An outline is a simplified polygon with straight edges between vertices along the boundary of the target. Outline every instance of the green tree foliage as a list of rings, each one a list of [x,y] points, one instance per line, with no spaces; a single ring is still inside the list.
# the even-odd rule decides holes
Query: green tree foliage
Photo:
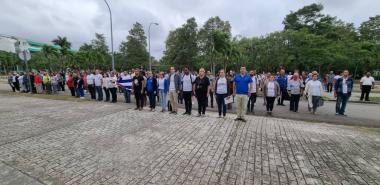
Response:
[[[127,37],[127,41],[123,41],[120,46],[120,50],[121,54],[121,56],[117,57],[122,59],[121,65],[120,63],[119,66],[124,66],[129,69],[131,68],[142,67],[147,67],[149,62],[149,54],[146,49],[147,45],[147,40],[143,27],[140,23],[136,22],[133,26],[133,28],[129,31],[129,35]]]

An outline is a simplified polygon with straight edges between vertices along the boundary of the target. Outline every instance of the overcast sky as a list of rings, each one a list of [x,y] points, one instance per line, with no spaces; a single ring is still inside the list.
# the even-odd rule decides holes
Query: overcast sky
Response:
[[[195,17],[199,27],[211,16],[219,16],[224,20],[231,21],[233,35],[252,36],[260,36],[283,28],[282,21],[286,14],[314,2],[321,2],[325,7],[324,12],[348,22],[352,22],[357,26],[371,16],[380,15],[380,0],[253,0],[108,0],[113,13],[114,33],[114,49],[118,50],[120,42],[125,39],[134,22],[138,21],[144,25],[147,34],[149,22],[156,22],[160,25],[151,27],[151,52],[154,57],[160,58],[165,48],[165,40],[170,30],[180,26],[190,17]],[[109,16],[107,8],[103,0],[0,0],[0,34],[12,35],[42,42],[49,42],[58,35],[65,36],[72,42],[73,48],[78,49],[80,45],[93,39],[95,32],[104,33],[110,46]]]

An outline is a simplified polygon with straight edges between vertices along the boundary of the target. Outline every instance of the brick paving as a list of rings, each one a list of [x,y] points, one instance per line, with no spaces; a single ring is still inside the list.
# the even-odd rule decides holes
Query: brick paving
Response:
[[[228,115],[227,119],[218,119],[213,112],[202,118],[147,111],[138,112],[123,104],[98,103],[94,102],[75,102],[0,95],[0,184],[145,184],[380,184],[380,135],[355,129],[350,127],[273,118],[249,116],[246,123],[233,121],[234,115]]]

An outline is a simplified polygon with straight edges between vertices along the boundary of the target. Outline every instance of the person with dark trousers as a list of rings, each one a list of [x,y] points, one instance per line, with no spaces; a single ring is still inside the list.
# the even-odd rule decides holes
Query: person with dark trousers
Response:
[[[68,80],[67,81],[67,85],[71,93],[71,96],[75,96],[75,91],[74,80],[72,74],[69,74]]]
[[[65,76],[63,72],[61,72],[59,76],[58,83],[58,87],[59,85],[58,91],[65,91]]]
[[[295,72],[292,77],[289,81],[287,85],[287,89],[290,96],[290,106],[289,110],[294,112],[298,112],[298,107],[300,98],[303,93],[303,88],[305,87],[303,83],[300,79],[299,74],[298,72]]]
[[[184,70],[184,74],[182,80],[182,88],[181,92],[185,103],[185,113],[182,114],[185,115],[191,115],[192,106],[192,102],[193,84],[194,80],[195,82],[196,77],[195,77],[191,74],[190,73],[188,68],[185,68]]]
[[[88,76],[87,74],[87,84],[88,90],[91,96],[91,99],[96,100],[96,96],[95,87],[94,80],[95,76],[94,73],[91,72]]]
[[[117,77],[114,72],[112,72],[110,73],[109,84],[109,89],[111,96],[111,103],[116,103],[117,101],[117,91],[118,87],[117,82]]]
[[[199,71],[199,75],[195,80],[194,84],[193,85],[193,94],[196,96],[198,104],[198,117],[204,116],[206,111],[207,101],[209,95],[210,89],[210,82],[208,78],[205,74],[205,70],[204,68],[200,68]]]
[[[144,102],[144,98],[143,98],[145,83],[146,83],[144,79],[143,74],[139,69],[136,69],[135,71],[135,75],[132,80],[133,82],[133,86],[132,86],[134,97],[135,95],[136,102],[136,106],[135,110],[137,110],[141,111],[143,108]]]
[[[233,90],[229,87],[233,85],[231,84],[229,79],[227,77],[226,79],[225,71],[220,69],[218,78],[216,78],[215,82],[215,86],[214,91],[216,95],[216,100],[218,107],[219,118],[221,118],[223,112],[223,118],[225,118],[227,110],[227,108],[225,100],[227,97],[228,99],[232,98],[231,95]]]
[[[343,72],[343,76],[340,78],[336,80],[335,87],[334,86],[335,91],[334,96],[337,98],[336,103],[336,115],[346,116],[345,113],[345,111],[346,105],[351,95],[353,88],[353,80],[350,76],[349,78],[349,72],[348,70],[344,70]]]
[[[278,97],[278,101],[277,105],[285,106],[284,104],[284,100],[285,100],[288,94],[287,91],[287,84],[288,78],[285,73],[285,70],[283,69],[280,70],[280,75],[278,76],[276,80],[277,80],[277,81],[280,86],[280,94],[281,94],[279,98]]]
[[[155,111],[156,103],[157,86],[157,79],[153,76],[152,72],[148,71],[147,76],[148,74],[148,77],[146,81],[146,94],[148,95],[149,99],[150,111]]]
[[[370,101],[369,99],[369,95],[372,88],[373,90],[375,85],[375,81],[374,79],[371,75],[371,73],[367,72],[366,75],[361,78],[360,83],[361,95],[360,99],[362,102],[365,96],[365,101]]]
[[[96,70],[96,73],[94,77],[94,83],[95,87],[98,97],[97,101],[103,101],[103,92],[102,87],[103,79],[102,81],[103,76],[100,72],[100,70]]]
[[[327,80],[328,84],[327,85],[327,90],[330,94],[331,93],[333,89],[334,79],[335,75],[333,71],[330,71],[330,75],[329,73]]]
[[[254,113],[254,106],[256,102],[257,94],[258,82],[255,70],[251,70],[250,72],[250,76],[252,80],[252,85],[251,94],[248,100],[247,107],[247,113],[255,114]]]
[[[210,82],[210,88],[211,86],[210,90],[211,89],[209,93],[210,103],[212,109],[214,106],[213,107],[214,103],[214,89],[215,83],[214,85],[215,78],[211,72],[212,71],[207,71],[207,77],[209,78]],[[207,101],[207,107],[208,105],[208,99]]]
[[[267,114],[267,115],[272,116],[272,112],[273,110],[274,104],[276,97],[280,96],[280,86],[273,75],[270,75],[266,82],[265,83],[263,89],[263,93],[266,106]]]
[[[84,99],[84,81],[82,75],[79,75],[77,79],[76,87],[77,91],[78,97],[80,97],[80,99]]]
[[[15,86],[13,82],[13,77],[12,73],[9,73],[8,78],[8,83],[12,89],[13,92],[16,92],[16,90]]]

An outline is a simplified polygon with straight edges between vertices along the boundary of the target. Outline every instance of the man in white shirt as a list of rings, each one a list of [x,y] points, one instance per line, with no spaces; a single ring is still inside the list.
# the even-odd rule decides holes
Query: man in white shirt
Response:
[[[102,83],[103,82],[102,78],[103,79],[102,75],[101,75],[99,70],[96,70],[96,75],[94,77],[94,83],[96,91],[98,95],[98,101],[103,101]]]
[[[92,97],[90,98],[95,100],[96,98],[95,88],[94,81],[94,76],[95,76],[93,72],[89,72],[87,76],[87,84],[88,90],[91,96]]]
[[[257,96],[258,80],[257,75],[256,77],[256,72],[255,70],[251,70],[250,72],[250,76],[252,80],[252,86],[251,91],[250,89],[251,94],[248,101],[247,106],[247,113],[254,114],[254,105],[256,101]]]
[[[365,95],[365,101],[369,101],[369,96],[371,89],[374,89],[375,81],[373,77],[372,78],[371,73],[367,72],[366,75],[361,78],[360,83],[361,95],[360,100],[363,101]]]
[[[184,70],[184,74],[182,80],[182,96],[185,102],[185,106],[186,112],[182,114],[185,115],[191,115],[192,105],[192,100],[193,84],[194,80],[195,82],[196,77],[191,74],[190,73],[187,67]]]

